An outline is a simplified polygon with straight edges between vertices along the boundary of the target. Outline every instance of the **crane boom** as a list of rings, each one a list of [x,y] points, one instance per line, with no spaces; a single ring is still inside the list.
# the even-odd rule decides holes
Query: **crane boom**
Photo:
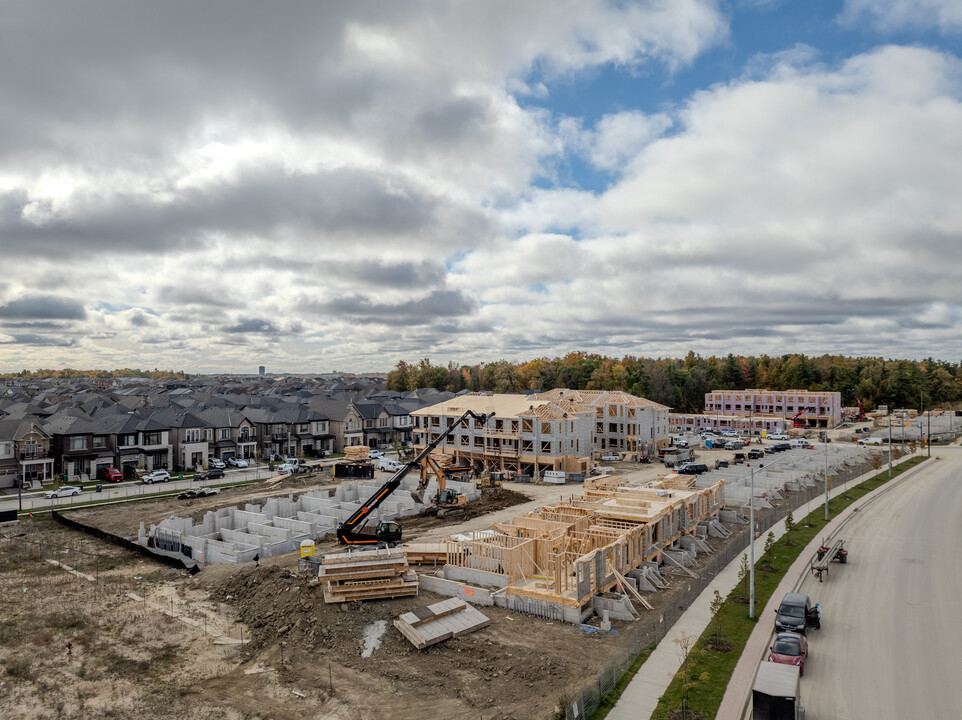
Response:
[[[432,441],[413,459],[407,462],[398,470],[346,520],[337,527],[336,536],[339,543],[349,545],[372,545],[380,543],[395,543],[401,540],[401,530],[399,524],[391,523],[395,528],[380,530],[373,534],[360,531],[375,509],[400,486],[402,480],[412,469],[421,467],[421,463],[441,442],[451,429],[455,427],[468,417],[472,417],[483,424],[495,414],[480,414],[468,410],[450,425],[448,429],[441,433]]]

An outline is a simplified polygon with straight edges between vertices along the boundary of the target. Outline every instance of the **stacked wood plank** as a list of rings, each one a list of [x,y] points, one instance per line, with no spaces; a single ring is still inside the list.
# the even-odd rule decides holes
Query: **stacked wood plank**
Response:
[[[409,543],[403,546],[403,550],[407,559],[408,563],[418,565],[442,565],[447,562],[447,543],[441,542],[439,543]]]
[[[365,445],[358,445],[356,446],[348,446],[344,448],[345,459],[352,462],[364,460],[367,460],[370,447]]]
[[[452,598],[404,614],[394,621],[394,626],[419,649],[478,630],[490,624],[490,619],[474,607],[457,598]]]
[[[331,603],[381,599],[417,595],[418,589],[417,575],[410,568],[403,551],[391,548],[381,548],[370,551],[325,555],[318,570],[318,578],[323,584],[325,602]]]

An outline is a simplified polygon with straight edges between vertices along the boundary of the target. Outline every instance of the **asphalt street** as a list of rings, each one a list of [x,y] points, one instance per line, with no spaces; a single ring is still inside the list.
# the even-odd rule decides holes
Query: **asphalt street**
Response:
[[[800,589],[823,607],[822,630],[810,630],[810,656],[802,683],[802,698],[807,720],[851,719],[938,720],[962,717],[962,526],[962,453],[954,448],[940,451],[941,460],[861,510],[840,534],[850,554],[847,565],[832,564],[829,576],[822,584],[810,575]]]

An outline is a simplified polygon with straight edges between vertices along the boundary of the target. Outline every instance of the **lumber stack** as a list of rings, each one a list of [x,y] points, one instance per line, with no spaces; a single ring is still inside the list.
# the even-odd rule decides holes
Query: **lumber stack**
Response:
[[[403,546],[404,553],[409,564],[420,565],[444,565],[447,561],[447,544],[442,542],[440,543],[409,543]]]
[[[403,551],[391,548],[381,548],[370,551],[325,555],[318,570],[318,578],[323,584],[325,602],[333,603],[392,598],[417,595],[418,591],[417,575],[410,568]]]
[[[367,460],[370,447],[365,445],[359,445],[355,446],[348,446],[344,448],[345,459],[352,462]]]
[[[403,614],[394,622],[394,626],[420,650],[431,645],[478,630],[490,624],[490,619],[474,607],[457,598],[452,598]]]

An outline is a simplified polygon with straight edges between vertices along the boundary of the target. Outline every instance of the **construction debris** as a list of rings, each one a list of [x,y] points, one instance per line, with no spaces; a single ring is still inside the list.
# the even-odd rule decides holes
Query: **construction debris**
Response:
[[[473,632],[483,628],[490,624],[490,619],[475,608],[456,598],[452,598],[404,614],[394,621],[394,626],[420,650],[448,639]]]
[[[392,598],[417,595],[419,587],[416,574],[410,568],[403,551],[391,548],[380,548],[373,550],[325,555],[318,563],[314,558],[304,558],[322,582],[325,602],[332,603]]]

